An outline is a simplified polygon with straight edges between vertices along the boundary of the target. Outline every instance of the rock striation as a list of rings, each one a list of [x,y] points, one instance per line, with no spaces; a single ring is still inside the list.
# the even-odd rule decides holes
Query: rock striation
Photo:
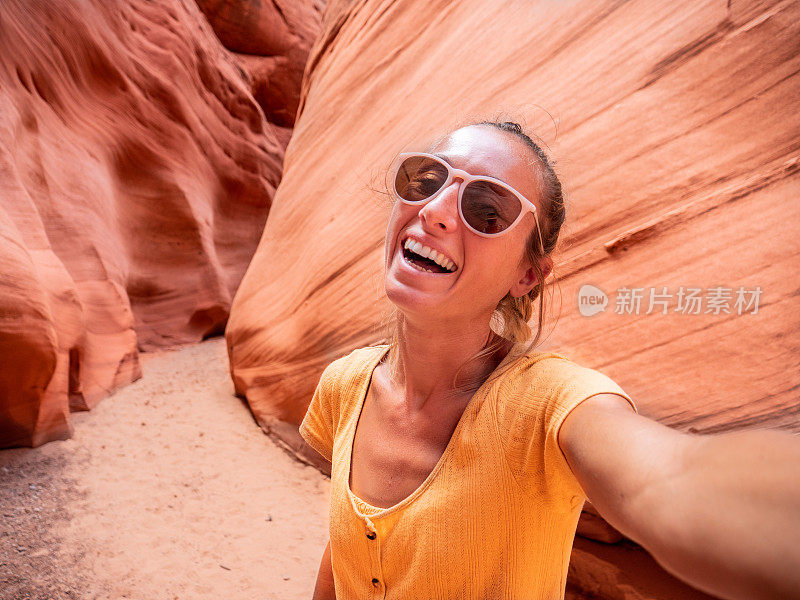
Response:
[[[745,427],[781,427],[800,432],[795,406],[800,314],[792,268],[800,247],[800,221],[791,217],[800,182],[799,116],[793,107],[800,91],[800,7],[790,3],[717,2],[685,3],[680,12],[603,2],[538,5],[500,4],[488,20],[477,2],[451,3],[446,10],[409,3],[339,2],[328,5],[321,35],[312,49],[297,123],[287,152],[286,167],[263,237],[235,299],[227,332],[233,379],[263,425],[299,447],[296,430],[324,365],[355,347],[381,340],[388,309],[382,297],[383,233],[391,202],[383,180],[386,166],[399,151],[422,148],[453,127],[486,118],[516,119],[541,138],[554,158],[567,191],[567,222],[555,260],[555,289],[545,347],[559,349],[575,360],[608,373],[639,401],[643,413],[682,430],[713,432]],[[579,312],[578,293],[588,283],[608,299],[606,310],[588,318]],[[697,289],[698,305],[686,299]]]
[[[255,33],[273,41],[269,57],[249,56],[255,76],[242,66],[240,57],[224,48],[197,5],[186,0],[126,0],[46,3],[11,0],[0,3],[0,406],[0,447],[39,444],[71,435],[69,411],[90,409],[103,397],[140,376],[139,351],[196,341],[223,332],[234,294],[261,235],[273,194],[281,176],[283,158],[299,100],[300,77],[320,14],[311,4],[296,3],[291,20],[270,36],[263,35],[281,12],[276,4],[258,31],[229,31],[228,45]],[[274,77],[258,76],[269,64]],[[265,48],[243,48],[256,53]]]

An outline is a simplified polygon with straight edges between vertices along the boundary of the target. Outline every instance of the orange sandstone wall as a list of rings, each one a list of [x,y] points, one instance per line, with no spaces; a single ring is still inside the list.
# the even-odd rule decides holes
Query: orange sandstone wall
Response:
[[[235,44],[237,37],[258,36],[272,55],[241,57],[224,49],[196,4],[187,0],[91,0],[84,2],[32,2],[5,0],[0,5],[0,446],[34,445],[71,435],[69,411],[89,409],[110,392],[140,376],[138,351],[199,340],[223,331],[233,296],[260,237],[273,194],[281,176],[283,155],[296,114],[303,66],[321,16],[311,4],[294,3],[289,21],[270,34],[266,8],[256,26],[246,31],[228,28],[225,43]]]
[[[556,260],[555,306],[550,321],[560,317],[545,345],[612,376],[637,400],[642,413],[678,429],[705,432],[768,426],[800,431],[797,403],[800,311],[796,272],[800,241],[797,199],[800,195],[800,3],[732,0],[657,2],[497,2],[489,11],[481,0],[432,2],[334,1],[327,5],[322,33],[310,53],[297,124],[286,154],[285,169],[261,242],[237,293],[226,333],[233,379],[264,429],[312,461],[296,431],[324,365],[354,348],[382,339],[379,323],[388,311],[381,292],[382,243],[389,202],[381,190],[383,170],[398,151],[422,148],[433,138],[471,120],[506,117],[521,121],[547,143],[569,194],[568,221]],[[629,560],[575,550],[571,577],[578,589],[605,597],[699,598],[655,568],[630,577],[624,573]],[[589,317],[579,313],[578,292],[584,285],[593,285],[608,297],[605,311]],[[700,314],[678,310],[679,288],[700,290]],[[757,312],[734,303],[739,289],[749,302],[756,287],[761,290]],[[667,314],[658,303],[648,314],[650,296],[668,288]],[[626,289],[642,294],[638,311],[622,302]],[[714,295],[731,296],[714,309]]]
[[[642,412],[678,429],[708,432],[763,425],[800,431],[796,400],[800,315],[796,269],[800,240],[797,200],[800,195],[800,74],[800,7],[797,3],[725,1],[686,2],[661,6],[648,2],[500,3],[489,19],[480,2],[341,2],[328,5],[321,36],[312,49],[298,121],[287,152],[284,175],[262,239],[236,297],[227,331],[234,382],[263,425],[299,449],[297,429],[323,366],[355,347],[382,339],[378,325],[387,308],[381,292],[382,242],[389,202],[383,191],[383,170],[397,152],[421,147],[434,137],[471,120],[496,117],[519,119],[549,145],[568,192],[568,219],[556,265],[557,283],[547,345],[615,377],[639,402]],[[606,311],[587,318],[578,311],[578,290],[590,283],[609,296]],[[700,315],[677,311],[678,290],[701,289]],[[621,302],[623,288],[643,290],[639,313]],[[749,302],[756,287],[762,289],[757,309],[735,306],[740,286]],[[733,291],[717,315],[710,298],[718,286]],[[667,315],[658,302],[648,315],[650,288],[659,294],[668,287]]]

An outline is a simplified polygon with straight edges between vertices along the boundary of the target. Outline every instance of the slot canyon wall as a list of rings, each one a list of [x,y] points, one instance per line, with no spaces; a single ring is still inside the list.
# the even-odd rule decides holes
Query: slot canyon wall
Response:
[[[283,155],[296,115],[304,66],[321,24],[322,5],[309,2],[252,3],[247,1],[136,0],[40,2],[10,0],[0,3],[0,446],[35,445],[71,435],[69,411],[89,409],[105,396],[140,376],[138,351],[196,341],[223,331],[233,296],[259,240],[282,169]]]
[[[800,3],[746,0],[685,2],[497,2],[489,12],[480,0],[432,3],[334,0],[327,5],[321,33],[311,50],[298,117],[264,235],[235,298],[226,334],[235,387],[247,399],[262,428],[292,451],[321,467],[315,455],[296,433],[324,366],[355,348],[381,340],[388,307],[382,296],[383,236],[390,205],[383,180],[385,168],[399,151],[425,148],[431,140],[459,125],[488,118],[518,120],[546,143],[566,186],[568,218],[555,259],[554,301],[544,346],[611,375],[637,401],[642,413],[680,430],[709,433],[768,426],[800,432],[797,404],[800,309],[796,272],[800,235],[796,206],[800,185]],[[603,546],[577,538],[570,573],[571,589],[605,598],[699,598],[705,596],[673,580],[635,546]],[[582,317],[577,300],[580,289],[607,296],[606,310]],[[586,514],[582,531],[614,535]]]

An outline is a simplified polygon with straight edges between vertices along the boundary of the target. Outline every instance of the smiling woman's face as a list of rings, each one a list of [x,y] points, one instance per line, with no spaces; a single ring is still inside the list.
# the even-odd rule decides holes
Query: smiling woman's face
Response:
[[[509,292],[516,297],[528,292],[536,283],[532,270],[524,260],[526,243],[535,225],[533,214],[527,213],[519,224],[502,235],[490,238],[480,236],[471,231],[460,218],[457,205],[459,188],[464,183],[457,177],[450,185],[442,189],[421,207],[395,201],[387,229],[385,252],[385,288],[387,296],[407,317],[416,319],[460,320],[467,319],[488,320],[500,300]],[[452,165],[474,175],[484,175],[502,180],[531,200],[541,215],[533,153],[511,134],[486,126],[470,126],[455,131],[429,151]],[[411,254],[403,250],[408,245],[420,252],[419,244],[445,256],[437,261],[451,268],[451,272],[428,272],[416,265]]]

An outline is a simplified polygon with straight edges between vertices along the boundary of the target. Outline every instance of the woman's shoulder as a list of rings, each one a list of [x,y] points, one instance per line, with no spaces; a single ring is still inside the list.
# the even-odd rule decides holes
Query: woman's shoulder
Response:
[[[564,490],[566,496],[577,494],[580,489],[558,445],[558,432],[568,413],[586,399],[601,392],[622,395],[636,409],[631,399],[614,380],[598,370],[579,364],[560,352],[537,352],[518,356],[503,377],[495,402],[498,433],[509,465],[520,483],[533,489],[546,485]],[[547,484],[536,478],[538,473],[547,475],[551,483]],[[565,487],[560,488],[552,481],[561,481]]]
[[[356,406],[366,380],[389,346],[384,345],[358,348],[330,362],[323,370],[301,427],[301,434],[307,432],[309,438],[317,438],[318,443],[316,447],[330,460],[330,454],[336,433],[342,420],[348,417],[352,408]]]
[[[549,404],[560,405],[567,409],[588,396],[600,393],[616,393],[628,397],[616,381],[603,372],[574,360],[561,351],[536,351],[522,354],[515,358],[502,378],[500,396],[514,395],[523,404],[545,405]]]
[[[569,358],[563,352],[554,350],[521,352],[512,350],[507,360],[508,364],[501,376],[504,386],[519,386],[528,387],[533,382],[537,382],[553,384],[574,377],[587,368]]]
[[[388,344],[375,345],[357,348],[331,362],[325,369],[320,380],[329,385],[337,383],[352,384],[363,378],[366,374],[371,372],[388,350]]]

